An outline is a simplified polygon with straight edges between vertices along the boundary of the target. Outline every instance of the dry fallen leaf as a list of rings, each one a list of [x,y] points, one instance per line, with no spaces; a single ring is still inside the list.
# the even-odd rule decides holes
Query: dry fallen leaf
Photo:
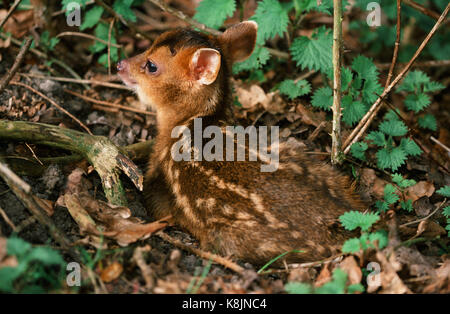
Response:
[[[411,199],[413,202],[424,196],[426,196],[431,197],[435,190],[433,183],[426,181],[421,181],[416,184],[406,189],[405,192],[406,199]]]
[[[266,94],[263,89],[259,86],[255,84],[255,85],[250,86],[250,88],[246,88],[235,85],[235,89],[238,100],[242,105],[242,107],[246,109],[250,109],[256,106],[257,104],[262,103],[266,100],[268,96]]]
[[[102,271],[99,277],[103,280],[101,281],[108,283],[113,281],[119,277],[122,273],[123,271],[123,267],[120,263],[116,262],[114,262],[108,266],[104,269]]]
[[[355,259],[353,256],[348,256],[339,264],[339,268],[346,272],[348,276],[348,280],[350,285],[360,283],[362,279],[362,272]]]
[[[432,283],[425,287],[423,291],[425,293],[443,293],[447,294],[450,293],[450,259],[447,259],[443,264],[442,266],[437,269],[434,276],[433,275]]]

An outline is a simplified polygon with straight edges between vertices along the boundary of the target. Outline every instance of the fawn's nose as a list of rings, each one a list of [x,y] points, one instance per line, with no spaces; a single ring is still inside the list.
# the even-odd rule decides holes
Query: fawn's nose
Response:
[[[126,60],[122,60],[117,63],[117,71],[120,72],[128,71],[129,65],[128,61]]]

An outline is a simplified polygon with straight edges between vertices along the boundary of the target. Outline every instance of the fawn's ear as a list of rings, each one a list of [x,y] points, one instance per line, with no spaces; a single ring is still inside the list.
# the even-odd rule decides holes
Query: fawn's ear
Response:
[[[257,34],[258,24],[253,21],[246,21],[235,25],[227,29],[218,39],[224,44],[227,54],[231,59],[233,63],[243,61],[249,57],[252,53],[255,47]]]
[[[192,56],[190,63],[190,68],[191,74],[194,79],[201,84],[205,85],[209,85],[213,83],[216,79],[220,69],[221,61],[221,55],[217,50],[209,48],[201,48],[196,50]]]

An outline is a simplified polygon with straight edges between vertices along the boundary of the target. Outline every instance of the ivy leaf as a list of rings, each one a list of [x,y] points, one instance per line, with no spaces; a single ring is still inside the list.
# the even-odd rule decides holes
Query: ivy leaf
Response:
[[[366,136],[366,140],[369,141],[374,142],[372,143],[378,146],[383,147],[386,145],[386,139],[384,133],[383,133],[379,131],[372,131]]]
[[[420,93],[416,94],[409,94],[405,99],[405,106],[406,106],[408,110],[415,111],[413,112],[417,113],[426,108],[431,102],[431,100],[429,96],[423,93]]]
[[[436,191],[439,194],[445,197],[450,197],[450,185],[447,185],[443,187]]]
[[[422,151],[418,145],[412,140],[409,138],[402,138],[401,141],[400,146],[407,155],[416,156],[420,155],[422,152]]]
[[[390,150],[386,148],[381,149],[376,153],[377,161],[377,165],[382,169],[389,168],[395,171],[402,165],[404,164],[406,159],[407,159],[407,155],[406,154],[401,147],[396,147]]]
[[[310,83],[306,80],[301,80],[297,82],[293,80],[284,80],[279,86],[279,92],[287,96],[291,99],[293,99],[307,94],[311,91],[311,87]]]
[[[405,124],[401,121],[397,120],[384,120],[379,126],[379,130],[383,132],[388,135],[395,136],[404,136],[407,132],[407,128]]]
[[[116,0],[113,5],[114,10],[117,14],[121,15],[124,19],[129,21],[136,22],[136,16],[134,12],[132,11],[131,7],[133,3],[134,0]]]
[[[353,156],[361,160],[366,160],[365,153],[365,152],[368,148],[368,147],[367,143],[363,142],[357,142],[351,145],[353,146],[350,147],[350,151]]]
[[[291,47],[291,52],[292,58],[301,69],[307,68],[321,71],[325,73],[331,69],[332,65],[332,33],[323,26],[316,29],[315,33],[313,34],[311,38],[304,36],[297,37],[294,41]]]
[[[270,58],[270,54],[268,50],[267,49],[263,47],[257,46],[252,54],[249,58],[242,62],[235,63],[233,66],[233,73],[236,74],[243,71],[253,70],[258,69],[265,65]]]
[[[103,7],[99,6],[94,6],[94,7],[87,11],[84,17],[83,23],[81,24],[80,29],[80,30],[84,30],[88,28],[90,28],[96,25],[99,21],[104,11]]]
[[[320,88],[315,91],[312,97],[311,104],[314,107],[329,111],[331,110],[332,102],[333,102],[332,95],[332,89],[326,86]]]
[[[366,231],[380,218],[378,213],[364,213],[356,211],[348,211],[339,217],[342,224],[346,230],[353,230],[359,227],[362,231]]]
[[[252,19],[258,23],[258,27],[257,42],[262,44],[268,39],[274,38],[277,35],[282,36],[287,29],[289,21],[288,13],[283,8],[277,0],[262,0],[264,1],[258,2],[258,6]],[[217,0],[222,1],[224,0]]]
[[[228,17],[232,16],[236,8],[235,0],[202,0],[196,9],[196,12],[193,18],[199,22],[211,28],[217,29],[222,26],[224,22]]]
[[[431,114],[426,114],[423,116],[418,118],[418,123],[421,128],[430,130],[435,131],[437,130],[437,121],[435,117]]]

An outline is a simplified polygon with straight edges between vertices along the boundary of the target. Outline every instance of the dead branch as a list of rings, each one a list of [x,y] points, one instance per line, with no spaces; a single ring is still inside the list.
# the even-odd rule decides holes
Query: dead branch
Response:
[[[410,0],[402,0],[405,4],[417,10],[425,15],[426,15],[436,20],[438,20],[440,16],[439,15],[439,14],[419,4],[414,1]]]
[[[26,54],[31,45],[33,37],[28,37],[23,44],[11,69],[5,76],[3,80],[1,81],[0,86],[0,93],[2,92],[5,87],[6,87],[17,71],[19,67],[23,61]]]
[[[386,81],[385,88],[385,89],[389,86],[397,60],[400,42],[401,28],[401,0],[397,0],[397,15],[396,34],[396,38],[395,42],[394,51],[391,64],[389,68],[388,76]]]
[[[382,99],[386,97],[389,93],[398,83],[405,75],[408,72],[412,65],[423,50],[444,20],[448,13],[450,9],[450,3],[449,3],[434,26],[416,51],[415,53],[408,63],[377,99],[366,114],[361,120],[357,126],[347,138],[344,144],[345,149],[344,150],[345,154],[349,152],[351,145],[359,140],[371,123],[379,109],[379,107],[382,103]]]
[[[221,256],[208,252],[202,250],[185,244],[180,241],[161,231],[155,234],[165,241],[170,243],[175,246],[179,248],[190,252],[197,255],[202,258],[213,261],[240,274],[244,272],[244,268],[243,268],[237,264],[230,260]]]
[[[103,44],[108,45],[108,41],[106,41],[100,38],[93,36],[94,35],[78,32],[63,32],[56,35],[56,38],[59,38],[65,36],[74,36],[86,38],[103,43]],[[110,43],[110,46],[118,48],[122,48],[123,46],[123,45],[112,43]]]
[[[7,13],[5,17],[0,23],[0,29],[1,29],[12,14],[16,9],[22,0],[16,0]]]
[[[130,178],[134,184],[139,190],[143,190],[143,177],[142,173],[135,164],[123,155],[126,151],[117,147],[106,137],[89,135],[84,133],[47,124],[18,121],[10,121],[0,120],[0,138],[9,140],[24,141],[65,149],[76,153],[85,157],[93,166],[101,178],[104,192],[109,202],[114,205],[125,206],[127,203],[123,187],[119,177],[119,170],[124,171]]]

